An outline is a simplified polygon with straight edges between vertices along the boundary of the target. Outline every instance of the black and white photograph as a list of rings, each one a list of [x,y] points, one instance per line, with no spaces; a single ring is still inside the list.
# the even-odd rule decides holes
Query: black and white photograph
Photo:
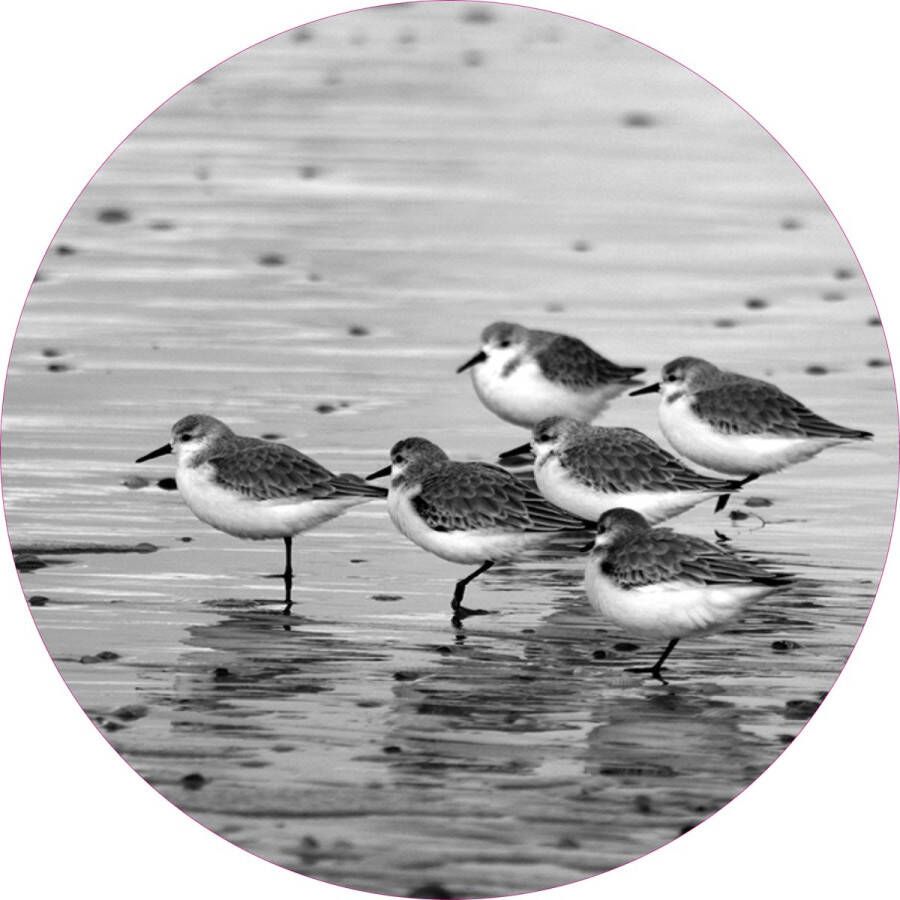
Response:
[[[185,819],[290,875],[373,894],[431,899],[500,897],[562,887],[613,871],[683,838],[738,797],[788,750],[831,692],[865,626],[888,555],[898,482],[897,399],[884,327],[859,260],[826,201],[794,159],[754,117],[700,74],[628,34],[548,10],[480,1],[420,0],[343,12],[274,34],[198,74],[135,127],[89,180],[52,237],[26,296],[10,354],[2,411],[3,504],[20,597],[81,715],[121,761]]]

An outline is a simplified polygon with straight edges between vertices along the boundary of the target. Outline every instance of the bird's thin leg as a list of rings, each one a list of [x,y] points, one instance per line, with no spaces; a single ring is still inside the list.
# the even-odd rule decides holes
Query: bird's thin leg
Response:
[[[285,605],[282,611],[284,615],[288,615],[292,605],[291,593],[293,580],[292,557],[292,536],[284,537],[285,551],[285,567],[283,575],[285,586]]]
[[[635,668],[627,670],[636,673],[649,673],[653,679],[660,681],[663,685],[669,683],[662,677],[661,672],[664,663],[675,647],[680,639],[674,637],[668,644],[654,665],[648,668]]]
[[[453,613],[452,620],[454,624],[458,624],[465,618],[472,615],[488,614],[489,611],[477,609],[473,610],[462,606],[462,602],[465,592],[466,587],[470,582],[493,566],[494,560],[487,560],[477,569],[464,578],[458,581],[455,586],[451,607]]]
[[[650,670],[650,673],[653,678],[662,682],[666,683],[661,674],[661,670],[665,661],[674,649],[678,642],[679,638],[673,638],[668,644],[657,661]]]

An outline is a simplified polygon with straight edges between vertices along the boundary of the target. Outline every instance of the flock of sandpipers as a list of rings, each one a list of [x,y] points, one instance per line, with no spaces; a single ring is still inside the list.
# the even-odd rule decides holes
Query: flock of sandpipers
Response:
[[[718,511],[747,481],[802,461],[837,443],[872,438],[869,432],[843,427],[824,419],[771,383],[726,371],[698,358],[680,357],[663,366],[660,382],[630,391],[632,395],[660,392],[659,423],[666,438],[685,459],[731,478],[716,477],[693,470],[639,430],[590,425],[611,400],[634,385],[643,368],[617,366],[574,337],[498,321],[482,331],[480,350],[456,371],[470,370],[476,393],[486,407],[504,420],[531,429],[531,442],[500,454],[502,459],[532,451],[535,488],[498,464],[452,461],[441,448],[421,437],[408,437],[392,446],[389,465],[364,479],[352,474],[335,474],[291,446],[236,434],[218,419],[197,413],[180,418],[171,429],[171,442],[136,460],[141,462],[174,452],[178,491],[200,520],[233,536],[255,540],[281,538],[285,546],[285,614],[291,607],[293,536],[334,518],[352,506],[385,496],[392,523],[414,543],[447,561],[479,566],[456,584],[451,603],[453,624],[458,628],[466,617],[486,612],[462,606],[466,585],[493,565],[559,537],[591,529],[595,534],[586,568],[585,590],[593,608],[631,633],[669,641],[648,673],[662,682],[661,667],[681,637],[727,628],[755,600],[788,583],[789,575],[771,572],[706,541],[655,525],[713,497]],[[389,475],[388,490],[368,481]]]

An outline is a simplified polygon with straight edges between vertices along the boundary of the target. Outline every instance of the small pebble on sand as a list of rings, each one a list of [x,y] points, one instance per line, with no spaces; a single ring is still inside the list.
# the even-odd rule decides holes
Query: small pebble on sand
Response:
[[[657,120],[652,114],[641,111],[631,111],[622,116],[621,122],[625,127],[632,128],[648,128],[657,125]]]
[[[770,305],[765,299],[757,297],[750,297],[745,300],[745,306],[750,309],[761,309],[766,308]]]
[[[322,281],[322,275],[316,272],[309,272],[307,275],[307,279],[309,282],[316,283]]]
[[[367,336],[370,334],[369,329],[364,326],[355,324],[348,327],[348,334],[352,336]]]
[[[735,327],[737,323],[734,319],[726,318],[715,319],[713,323],[714,327],[721,328],[730,328]]]
[[[112,715],[124,721],[133,721],[145,717],[149,711],[148,707],[141,704],[130,704],[120,707],[113,711]]]
[[[840,267],[835,269],[833,275],[836,280],[848,280],[853,278],[855,274],[851,268],[845,267]]]
[[[402,748],[396,745],[388,745],[383,748],[383,752],[387,754],[397,754],[402,753]]]
[[[157,487],[163,490],[172,491],[177,489],[177,483],[174,478],[167,477],[169,478],[163,478],[157,481]]]
[[[846,295],[840,291],[831,290],[829,291],[825,291],[822,295],[822,299],[828,302],[839,302],[846,299]]]
[[[622,641],[613,645],[613,649],[620,652],[632,652],[639,649],[639,645],[635,643],[627,641]]]
[[[336,411],[337,407],[331,404],[327,403],[320,403],[314,407],[316,412],[322,414],[327,414]]]
[[[773,501],[765,497],[754,496],[746,498],[744,502],[744,506],[753,508],[770,507],[773,505]]]
[[[496,20],[496,14],[489,6],[479,3],[466,7],[460,17],[462,21],[471,24],[488,24]]]
[[[784,217],[780,223],[780,227],[784,230],[797,230],[802,228],[802,223],[799,219],[792,217]]]
[[[307,26],[306,26],[295,29],[292,33],[292,40],[299,43],[308,42],[314,38],[314,30]]]
[[[46,606],[49,601],[49,598],[43,595],[32,595],[28,600],[29,605],[33,607],[41,607]]]
[[[800,644],[792,640],[777,640],[771,643],[772,649],[778,652],[788,652],[800,648]]]
[[[149,223],[149,229],[157,231],[167,231],[174,230],[175,224],[168,220],[155,220]]]
[[[806,719],[813,715],[820,705],[819,701],[808,700],[804,699],[796,699],[785,702],[784,714],[786,718],[795,719]]]
[[[52,363],[46,365],[46,370],[53,373],[60,373],[70,371],[71,367],[64,363]]]
[[[66,256],[75,254],[76,252],[75,248],[70,245],[66,244],[60,244],[55,247],[55,252],[57,255]]]
[[[141,489],[149,486],[149,480],[140,476],[129,476],[122,480],[122,485],[131,490]]]
[[[586,252],[591,250],[592,246],[589,241],[582,239],[577,239],[572,244],[572,249],[576,252]]]
[[[284,255],[277,253],[268,253],[260,256],[257,261],[259,265],[269,267],[280,266],[284,265],[286,261]]]
[[[96,217],[99,222],[106,224],[118,224],[128,222],[131,218],[131,214],[125,209],[113,207],[102,208],[98,213]]]
[[[828,370],[825,366],[817,364],[813,364],[808,366],[804,370],[806,374],[813,375],[823,375],[828,373]]]
[[[553,313],[557,313],[565,311],[565,305],[559,302],[549,302],[544,307],[545,311]]]
[[[392,602],[399,601],[403,599],[402,595],[383,593],[379,593],[377,594],[373,594],[371,599],[381,602]]]
[[[884,358],[872,358],[867,361],[866,366],[873,368],[878,368],[885,367],[889,366],[889,361]]]
[[[207,779],[200,773],[190,773],[182,778],[180,782],[183,787],[190,790],[197,790],[203,787],[207,783]]]
[[[46,358],[56,358],[62,355],[62,351],[55,348],[45,348],[41,350],[41,355]]]
[[[748,514],[739,510],[731,510],[729,513],[729,518],[733,521],[745,520],[750,517]]]
[[[598,660],[607,659],[607,652],[602,649],[598,649],[593,651],[592,656],[593,659]]]
[[[481,50],[475,49],[469,49],[464,52],[462,56],[463,64],[468,67],[478,67],[484,64],[485,56]]]
[[[871,316],[867,321],[868,326],[879,326],[882,324],[880,318],[876,316]]]
[[[316,165],[305,165],[300,167],[299,174],[302,179],[309,180],[317,178],[321,173],[320,167]]]
[[[275,432],[267,432],[260,435],[261,438],[265,440],[276,441],[281,439],[285,436]]]

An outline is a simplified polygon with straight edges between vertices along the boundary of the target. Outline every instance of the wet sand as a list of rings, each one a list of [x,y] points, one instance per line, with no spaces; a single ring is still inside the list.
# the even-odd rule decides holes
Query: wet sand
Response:
[[[743,114],[688,72],[606,32],[540,14],[501,10],[492,22],[465,21],[464,9],[412,8],[363,12],[282,36],[197,81],[139,130],[95,180],[61,230],[32,293],[16,344],[4,414],[4,475],[10,534],[19,553],[49,565],[22,572],[23,585],[49,649],[80,702],[131,764],[168,798],[232,841],[289,868],[351,886],[396,893],[488,895],[550,886],[605,870],[665,843],[719,807],[766,768],[802,726],[838,673],[865,617],[886,550],[896,473],[896,422],[886,351],[870,298],[840,232],[801,174]],[[465,571],[423,554],[393,531],[382,503],[369,504],[297,541],[297,615],[279,617],[279,545],[242,543],[202,526],[158,480],[172,474],[165,461],[136,468],[129,461],[162,443],[174,418],[196,409],[215,413],[243,432],[280,435],[335,469],[365,473],[383,465],[391,442],[410,433],[424,433],[461,458],[490,458],[526,436],[483,411],[456,365],[472,354],[481,325],[501,317],[577,333],[618,361],[655,367],[686,351],[774,380],[831,419],[877,432],[873,444],[836,450],[746,490],[772,506],[729,505],[748,519],[715,517],[703,506],[676,524],[708,539],[717,527],[738,547],[800,574],[798,586],[759,605],[736,631],[679,645],[666,688],[624,671],[659,652],[593,617],[582,594],[579,558],[543,558],[493,570],[470,589],[477,604],[498,611],[455,632],[448,620],[449,587]],[[622,399],[603,420],[658,433],[653,399]],[[96,553],[97,548],[158,546],[148,553]]]

